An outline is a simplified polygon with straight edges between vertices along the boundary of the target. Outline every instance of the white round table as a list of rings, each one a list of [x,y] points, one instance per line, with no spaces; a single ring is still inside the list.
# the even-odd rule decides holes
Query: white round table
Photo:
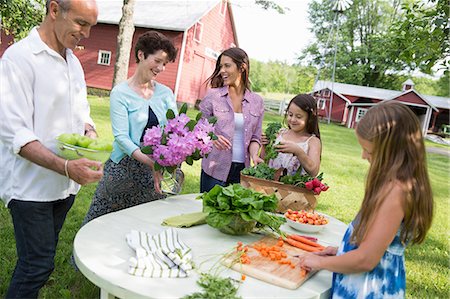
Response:
[[[128,274],[128,259],[136,254],[127,244],[124,236],[132,230],[144,231],[154,235],[168,228],[161,225],[162,221],[167,218],[185,213],[198,212],[202,210],[202,202],[195,199],[199,194],[186,194],[151,202],[102,216],[91,221],[81,228],[76,235],[74,242],[74,253],[75,261],[81,272],[93,283],[101,289],[100,298],[112,298],[116,296],[120,298],[178,298],[202,290],[196,283],[199,275],[194,271],[186,278],[149,278],[139,277]],[[188,228],[176,228],[179,236],[192,250],[195,264],[201,265],[200,270],[206,271],[219,259],[221,254],[228,252],[235,246],[237,241],[245,243],[250,243],[260,239],[261,235],[253,234],[242,236],[235,236],[227,235],[207,225],[200,225]],[[249,277],[239,287],[238,295],[245,298],[328,298],[331,285],[332,273],[328,271],[319,271],[296,290],[291,290],[283,288]],[[329,216],[330,221],[328,226],[319,233],[314,234],[322,245],[338,245],[346,229],[347,225]],[[226,268],[221,275],[240,279],[240,273]],[[289,226],[283,225],[282,230],[295,233]]]

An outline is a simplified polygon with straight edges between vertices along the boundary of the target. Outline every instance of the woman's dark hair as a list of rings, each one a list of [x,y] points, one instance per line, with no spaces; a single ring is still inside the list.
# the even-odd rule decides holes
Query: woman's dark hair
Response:
[[[139,63],[138,52],[140,49],[144,54],[144,60],[150,55],[160,50],[167,53],[169,62],[174,62],[176,58],[177,54],[177,50],[174,46],[171,40],[170,40],[163,34],[159,32],[155,31],[148,31],[140,35],[135,45],[135,53],[136,63]]]
[[[299,94],[292,99],[289,104],[286,110],[285,116],[285,120],[286,120],[289,108],[293,103],[308,114],[308,120],[306,126],[306,131],[310,134],[315,134],[316,137],[320,139],[320,134],[318,122],[317,109],[317,103],[316,99],[312,96],[307,94]]]
[[[222,56],[230,57],[237,66],[238,70],[243,70],[242,75],[242,82],[245,88],[250,90],[249,71],[250,73],[250,62],[247,53],[241,48],[234,47],[226,50],[221,53],[217,59],[215,69],[213,73],[206,81],[211,83],[211,87],[215,88],[224,86],[223,80],[219,73],[220,73],[220,63]]]

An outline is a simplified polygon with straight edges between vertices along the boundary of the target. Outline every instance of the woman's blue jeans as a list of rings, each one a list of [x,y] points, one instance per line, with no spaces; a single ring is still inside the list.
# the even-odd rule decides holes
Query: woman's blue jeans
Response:
[[[226,186],[230,184],[239,183],[240,183],[240,171],[245,168],[245,164],[241,163],[233,162],[230,169],[226,182],[217,179],[207,174],[202,170],[201,172],[200,183],[200,191],[201,193],[205,192],[209,192],[215,185]]]
[[[37,298],[39,291],[48,279],[54,268],[54,260],[59,233],[62,227],[67,214],[74,201],[75,195],[72,195],[65,199],[49,202],[37,202],[29,201],[11,200],[8,205],[11,214],[14,227],[17,254],[18,258],[6,296],[6,298]]]

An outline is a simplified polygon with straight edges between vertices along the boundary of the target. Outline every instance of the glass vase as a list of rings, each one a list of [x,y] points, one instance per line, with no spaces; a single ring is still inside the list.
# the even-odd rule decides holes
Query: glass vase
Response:
[[[252,231],[255,227],[256,225],[256,221],[245,221],[241,216],[236,214],[237,215],[234,215],[230,223],[227,225],[218,229],[223,233],[233,235],[243,235],[247,234]]]
[[[172,195],[176,195],[180,193],[182,189],[182,185],[184,180],[184,175],[181,169],[177,168],[174,172],[170,172],[166,170],[163,171],[163,177],[160,183],[160,189],[163,193]]]

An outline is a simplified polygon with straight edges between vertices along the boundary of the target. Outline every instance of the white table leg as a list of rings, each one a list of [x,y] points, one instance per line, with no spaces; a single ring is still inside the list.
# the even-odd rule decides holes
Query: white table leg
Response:
[[[109,293],[105,290],[104,289],[100,289],[100,299],[115,299],[116,297]]]

